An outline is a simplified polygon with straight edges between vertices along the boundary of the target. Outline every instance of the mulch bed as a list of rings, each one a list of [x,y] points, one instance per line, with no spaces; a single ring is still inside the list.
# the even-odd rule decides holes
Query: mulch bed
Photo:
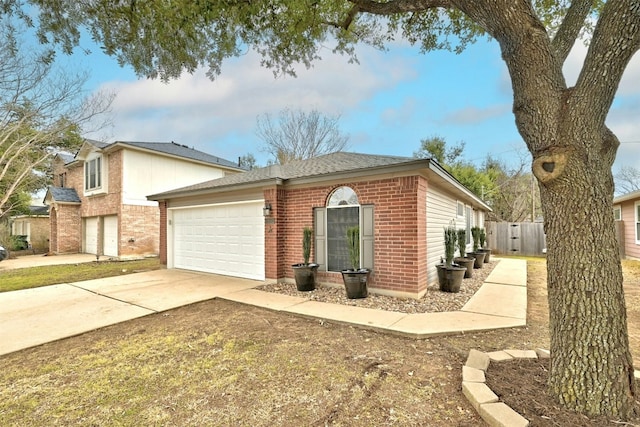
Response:
[[[547,392],[547,381],[549,369],[549,359],[517,359],[512,361],[498,362],[492,362],[486,373],[486,384],[503,402],[530,421],[530,426],[587,427],[618,426],[640,426],[640,418],[627,422],[611,420],[605,417],[589,418],[561,407]]]

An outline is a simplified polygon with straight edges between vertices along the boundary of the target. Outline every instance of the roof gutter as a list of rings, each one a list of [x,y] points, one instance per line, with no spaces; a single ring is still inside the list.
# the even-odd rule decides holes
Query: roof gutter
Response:
[[[262,188],[275,185],[276,186],[284,185],[284,179],[277,177],[275,178],[267,178],[262,180],[249,182],[250,183],[230,184],[216,187],[212,187],[200,189],[170,191],[146,196],[148,201],[161,201],[174,198],[181,198],[216,193],[221,193],[230,191],[243,190]]]

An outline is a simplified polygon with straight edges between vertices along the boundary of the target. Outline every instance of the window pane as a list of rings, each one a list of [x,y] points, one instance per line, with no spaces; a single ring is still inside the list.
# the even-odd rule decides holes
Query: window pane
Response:
[[[89,168],[90,182],[89,187],[91,188],[95,188],[96,184],[95,182],[96,172],[95,173],[96,164],[95,160],[91,160],[89,164]]]
[[[341,208],[327,209],[327,267],[329,271],[339,271],[351,268],[346,238],[346,231],[348,227],[359,226],[359,207],[347,207]]]
[[[331,196],[328,203],[329,207],[337,206],[354,205],[358,205],[358,199],[356,194],[352,188],[344,186],[336,189]]]
[[[96,166],[96,187],[100,187],[101,185],[101,159],[99,156],[96,160],[95,158]]]

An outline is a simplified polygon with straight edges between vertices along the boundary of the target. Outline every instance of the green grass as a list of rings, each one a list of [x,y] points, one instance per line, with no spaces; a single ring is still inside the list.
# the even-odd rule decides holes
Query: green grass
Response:
[[[46,286],[55,284],[75,282],[122,275],[145,271],[156,270],[162,268],[158,258],[148,258],[143,260],[127,261],[107,261],[84,263],[36,267],[4,271],[0,272],[0,292],[4,292]]]

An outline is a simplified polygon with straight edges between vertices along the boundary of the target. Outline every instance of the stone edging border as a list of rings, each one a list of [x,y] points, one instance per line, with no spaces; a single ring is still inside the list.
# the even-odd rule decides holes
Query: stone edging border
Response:
[[[529,427],[529,421],[504,403],[499,401],[498,396],[486,385],[485,374],[491,362],[509,361],[515,359],[541,359],[550,357],[550,352],[544,349],[528,350],[506,350],[487,353],[472,349],[462,370],[462,389],[463,393],[484,421],[492,427],[506,426],[513,427]]]

